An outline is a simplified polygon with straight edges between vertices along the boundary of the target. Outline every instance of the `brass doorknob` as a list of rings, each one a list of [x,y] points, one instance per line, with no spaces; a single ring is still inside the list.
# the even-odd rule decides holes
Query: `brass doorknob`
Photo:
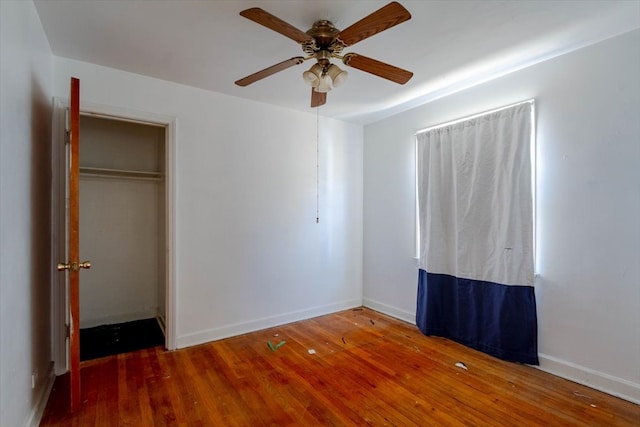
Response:
[[[58,263],[57,266],[57,270],[60,271],[69,270],[73,271],[77,271],[81,268],[85,269],[89,269],[91,266],[90,260],[78,263],[77,262],[67,263]]]

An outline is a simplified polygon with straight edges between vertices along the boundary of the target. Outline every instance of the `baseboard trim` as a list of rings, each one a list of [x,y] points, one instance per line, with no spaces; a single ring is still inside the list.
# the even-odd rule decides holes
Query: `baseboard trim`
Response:
[[[166,340],[166,320],[163,314],[158,311],[156,314],[156,319],[160,328],[161,328],[163,335],[165,335],[165,342]]]
[[[41,389],[38,393],[29,417],[25,425],[27,427],[35,427],[39,426],[47,404],[56,377],[54,373],[53,363],[51,363],[46,377],[46,381],[43,382]]]
[[[539,354],[540,365],[538,369],[575,382],[620,398],[636,404],[640,404],[640,385],[624,379],[616,377],[578,365],[544,354]]]
[[[337,312],[340,311],[362,306],[362,299],[354,299],[287,313],[224,326],[188,334],[177,337],[176,342],[176,348],[183,348],[201,344],[264,329]]]
[[[363,305],[368,308],[378,311],[382,313],[398,319],[415,325],[415,314],[393,306],[386,304],[382,303],[378,301],[367,298],[363,298]]]

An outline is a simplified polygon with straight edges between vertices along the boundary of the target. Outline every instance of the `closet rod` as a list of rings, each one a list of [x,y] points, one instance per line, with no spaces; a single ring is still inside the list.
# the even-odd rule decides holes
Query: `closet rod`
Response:
[[[159,172],[126,170],[90,167],[80,167],[80,174],[83,176],[88,176],[108,178],[128,178],[152,180],[160,180],[164,177],[164,173]]]

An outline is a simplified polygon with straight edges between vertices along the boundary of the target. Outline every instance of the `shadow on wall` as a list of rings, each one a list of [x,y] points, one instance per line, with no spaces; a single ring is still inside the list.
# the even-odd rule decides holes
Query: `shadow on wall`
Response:
[[[30,288],[30,311],[28,315],[31,327],[31,365],[34,372],[36,383],[46,379],[46,368],[51,360],[50,331],[51,292],[53,268],[51,259],[52,159],[51,138],[52,108],[51,101],[43,90],[37,75],[32,72],[31,77],[31,121],[30,134],[26,136],[24,141],[30,145],[31,155],[30,198],[31,239],[30,246],[31,250],[29,264],[31,268],[29,280]],[[35,383],[34,394],[41,389]]]

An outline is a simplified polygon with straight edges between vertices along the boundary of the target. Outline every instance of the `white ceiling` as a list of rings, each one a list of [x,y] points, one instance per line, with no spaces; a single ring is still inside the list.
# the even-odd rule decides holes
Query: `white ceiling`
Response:
[[[34,0],[54,55],[79,60],[293,109],[310,112],[310,88],[303,83],[301,75],[312,63],[305,62],[243,88],[235,85],[235,80],[289,58],[303,55],[299,46],[292,40],[240,16],[239,11],[258,6],[305,32],[317,19],[330,19],[338,29],[343,29],[386,4],[386,0]],[[640,27],[640,0],[611,1],[492,1],[488,0],[456,1],[399,0],[412,13],[412,19],[345,49],[344,53],[356,52],[414,72],[414,76],[406,85],[399,85],[355,69],[349,69],[349,81],[328,93],[327,105],[320,107],[320,114],[359,123],[368,123],[488,79]]]

